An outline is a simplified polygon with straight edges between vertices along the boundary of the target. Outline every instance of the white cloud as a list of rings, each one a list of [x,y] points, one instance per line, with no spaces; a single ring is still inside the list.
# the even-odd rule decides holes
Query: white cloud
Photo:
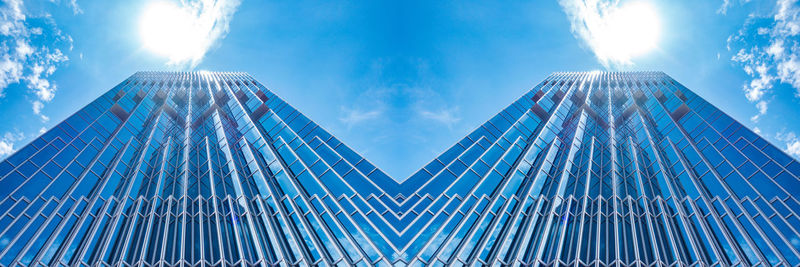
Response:
[[[418,115],[423,118],[435,121],[444,124],[448,127],[451,127],[461,121],[460,115],[458,117],[459,111],[459,107],[454,107],[452,108],[442,109],[438,111],[422,110],[418,110]]]
[[[732,58],[733,61],[737,61],[741,63],[746,63],[752,60],[753,59],[753,55],[745,51],[745,49],[740,49]],[[729,38],[729,42],[730,44],[732,38]],[[751,71],[748,71],[748,74],[751,74]]]
[[[9,155],[15,151],[14,146],[15,142],[19,141],[25,138],[24,134],[16,130],[14,133],[10,132],[6,132],[0,139],[0,157],[3,158]]]
[[[768,107],[768,106],[767,102],[762,100],[763,101],[759,101],[756,105],[757,110],[758,108],[758,114],[751,117],[751,121],[756,122],[757,122],[759,118],[765,114],[766,114]]]
[[[752,117],[753,122],[763,115],[767,109],[767,101],[774,90],[782,89],[777,85],[782,84],[790,85],[794,90],[796,96],[800,97],[800,43],[797,38],[800,33],[800,7],[797,0],[776,0],[774,11],[763,18],[750,14],[742,29],[728,38],[728,47],[738,47],[738,52],[730,59],[739,65],[752,78],[743,85],[745,96],[751,103],[755,103],[759,113]]]
[[[765,101],[761,101],[756,105],[759,111],[759,114],[765,114],[767,111],[767,102]]]
[[[195,67],[212,47],[228,33],[231,20],[240,3],[240,0],[184,0],[177,6],[164,2],[151,4],[141,18],[140,30],[145,46],[156,52],[168,57],[168,65]]]
[[[754,102],[761,100],[764,95],[772,86],[773,77],[768,74],[766,65],[760,65],[755,67],[758,78],[751,80],[750,84],[745,86],[744,89],[746,93],[746,97],[749,101]]]
[[[787,57],[789,58],[778,63],[777,68],[778,78],[783,82],[791,84],[796,90],[795,94],[800,96],[800,61],[798,61],[798,55],[794,54]]]
[[[800,158],[800,138],[793,132],[786,132],[785,130],[780,132],[776,135],[776,139],[784,142],[786,147],[785,150],[787,153],[797,158]]]
[[[32,107],[35,115],[36,114],[40,114],[42,107],[43,109],[43,104],[39,101],[34,101]]]
[[[17,40],[16,53],[19,58],[24,59],[26,58],[33,53],[33,48],[24,40]]]
[[[800,155],[800,140],[799,140],[796,139],[792,141],[787,143],[786,146],[786,151],[787,153],[796,157],[799,157]]]
[[[0,50],[0,97],[4,97],[7,89],[16,84],[24,85],[33,98],[31,102],[34,113],[46,121],[48,117],[40,113],[44,104],[54,99],[57,86],[49,78],[63,62],[68,61],[68,57],[62,52],[62,48],[72,49],[72,37],[63,33],[56,25],[50,14],[46,14],[30,17],[25,12],[24,3],[20,0],[0,0],[4,3],[0,7]],[[33,27],[29,20],[43,18],[45,29],[41,25]],[[77,13],[80,9],[75,1],[71,1],[67,4]]]
[[[28,88],[32,90],[38,98],[39,100],[47,102],[52,100],[56,89],[56,85],[50,83],[47,79],[43,79],[42,73],[46,75],[44,66],[38,64],[34,64],[32,68],[32,72],[25,78],[28,82]],[[48,68],[47,73],[54,71],[54,68]]]
[[[0,55],[0,96],[5,96],[5,89],[10,85],[18,82],[22,76],[23,68],[22,62],[19,61],[13,58],[8,54]]]
[[[38,101],[33,101],[32,106],[33,112],[41,118],[43,122],[45,122],[49,120],[49,117],[41,113],[42,109],[44,106],[44,104],[40,101],[36,100]]]
[[[0,140],[0,157],[4,157],[14,152],[13,143],[5,141],[6,140]]]
[[[788,35],[792,36],[797,35],[800,31],[800,23],[798,14],[800,14],[800,10],[797,6],[797,0],[779,0],[776,2],[777,10],[774,18],[776,22],[776,24],[773,29],[773,32],[776,32],[781,35]]]
[[[783,55],[784,50],[783,45],[784,41],[780,39],[777,39],[772,42],[770,46],[766,49],[766,53],[774,57],[779,57]]]

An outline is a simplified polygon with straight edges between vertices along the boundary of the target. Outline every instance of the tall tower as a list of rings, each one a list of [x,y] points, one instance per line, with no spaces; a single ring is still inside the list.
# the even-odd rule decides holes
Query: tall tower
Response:
[[[393,265],[510,264],[575,265],[782,265],[800,265],[800,164],[662,72],[609,72],[555,73],[400,184],[246,74],[221,72],[138,72],[0,163],[0,265],[180,265]]]

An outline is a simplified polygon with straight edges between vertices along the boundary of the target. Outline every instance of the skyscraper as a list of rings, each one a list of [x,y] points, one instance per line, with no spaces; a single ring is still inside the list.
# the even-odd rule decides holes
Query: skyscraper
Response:
[[[138,72],[0,163],[0,265],[154,264],[327,265],[448,265],[452,264],[645,265],[659,264],[800,265],[800,201],[800,164],[668,76],[659,72],[609,72],[555,73],[402,182],[397,182],[246,74],[203,72]]]

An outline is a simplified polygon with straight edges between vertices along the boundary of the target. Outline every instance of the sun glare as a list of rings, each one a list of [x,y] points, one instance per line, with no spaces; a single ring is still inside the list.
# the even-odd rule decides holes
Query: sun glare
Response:
[[[656,48],[660,33],[660,24],[658,16],[653,7],[648,2],[631,2],[609,12],[606,16],[595,36],[596,51],[601,52],[601,58],[606,58],[614,62],[630,62],[631,58],[642,55]]]
[[[206,38],[205,34],[194,15],[191,11],[165,2],[157,2],[149,5],[142,16],[140,22],[140,33],[144,46],[148,49],[157,54],[168,57],[172,63],[192,60],[197,54],[201,55],[205,45]]]

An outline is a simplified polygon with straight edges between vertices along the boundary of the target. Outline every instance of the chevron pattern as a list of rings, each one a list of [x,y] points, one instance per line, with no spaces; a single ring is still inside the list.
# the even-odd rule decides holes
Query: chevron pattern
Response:
[[[555,73],[402,182],[393,179],[245,73],[222,72],[138,72],[0,163],[0,265],[111,265],[115,266],[278,265],[400,266],[443,265],[531,265],[736,266],[764,265],[800,266],[800,178],[800,164],[662,72],[605,72]]]

